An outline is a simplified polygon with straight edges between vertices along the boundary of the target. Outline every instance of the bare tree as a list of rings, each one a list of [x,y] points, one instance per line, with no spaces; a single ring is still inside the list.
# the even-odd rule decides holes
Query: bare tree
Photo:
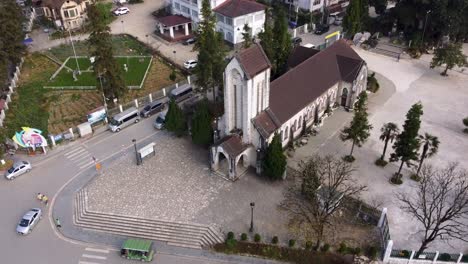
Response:
[[[301,225],[305,225],[315,234],[316,240],[316,247],[320,246],[324,233],[326,227],[332,225],[332,217],[335,212],[342,207],[341,201],[347,197],[357,197],[367,187],[356,184],[352,178],[352,174],[355,169],[350,163],[346,162],[341,159],[337,159],[332,156],[327,156],[323,157],[317,156],[313,156],[308,161],[300,163],[300,169],[293,179],[293,183],[285,194],[285,198],[280,205],[281,208],[288,212],[294,221]]]
[[[438,238],[445,240],[453,239],[453,238],[468,242],[468,176],[466,170],[458,169],[456,162],[442,169],[435,169],[430,166],[424,166],[421,172],[421,179],[416,194],[412,196],[405,193],[401,193],[397,194],[398,199],[402,202],[402,209],[420,222],[424,228],[420,231],[425,234],[419,249],[416,255],[417,258],[428,246],[432,242]]]

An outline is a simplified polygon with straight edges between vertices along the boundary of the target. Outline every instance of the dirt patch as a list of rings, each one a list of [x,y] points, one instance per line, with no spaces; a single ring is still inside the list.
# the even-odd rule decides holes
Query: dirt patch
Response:
[[[87,121],[87,113],[103,104],[102,100],[102,95],[96,91],[50,91],[47,95],[47,100],[49,103],[49,116],[48,129],[50,133],[55,134],[61,133],[66,131],[70,128]]]

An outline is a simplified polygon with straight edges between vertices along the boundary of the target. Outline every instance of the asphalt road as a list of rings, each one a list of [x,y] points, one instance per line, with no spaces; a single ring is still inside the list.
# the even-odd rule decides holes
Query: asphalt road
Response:
[[[151,127],[154,117],[150,117],[117,133],[107,131],[87,140],[76,141],[51,151],[44,157],[14,157],[18,159],[27,159],[31,161],[33,168],[31,172],[20,176],[13,181],[9,181],[2,177],[0,181],[1,214],[0,221],[0,253],[1,263],[21,264],[25,263],[48,264],[79,263],[83,264],[130,263],[135,263],[121,258],[116,250],[108,248],[104,245],[92,245],[70,240],[60,236],[56,232],[54,224],[49,216],[49,208],[54,205],[52,201],[47,208],[36,199],[36,194],[40,192],[45,193],[53,200],[55,196],[64,185],[75,176],[80,177],[80,172],[94,166],[92,156],[96,157],[99,162],[117,155],[121,155],[122,151],[133,151],[133,145],[131,141],[134,137],[139,142],[151,140],[151,137],[160,132]],[[184,256],[165,253],[157,253],[155,263],[165,263],[169,264],[184,263],[242,263],[237,260],[227,260],[211,259],[199,256]],[[24,213],[34,207],[42,207],[44,215],[31,234],[24,236],[16,234],[15,229],[18,222]]]

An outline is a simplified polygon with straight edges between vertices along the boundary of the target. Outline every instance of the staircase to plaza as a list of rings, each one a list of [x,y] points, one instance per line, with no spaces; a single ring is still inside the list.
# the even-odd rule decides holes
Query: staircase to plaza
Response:
[[[199,224],[148,219],[107,213],[94,212],[87,209],[87,191],[83,189],[76,193],[74,204],[75,202],[74,215],[74,224],[82,228],[98,231],[127,236],[167,242],[168,245],[199,249],[207,247],[224,241],[222,234],[210,226]]]

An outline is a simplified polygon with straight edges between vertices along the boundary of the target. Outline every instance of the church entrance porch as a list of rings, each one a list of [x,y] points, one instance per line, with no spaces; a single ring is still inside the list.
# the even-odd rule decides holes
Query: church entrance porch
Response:
[[[253,147],[248,145],[243,144],[240,136],[236,135],[232,135],[225,138],[211,147],[210,156],[211,170],[223,177],[227,178],[231,180],[236,180],[246,172],[249,166],[249,159],[248,150]]]

